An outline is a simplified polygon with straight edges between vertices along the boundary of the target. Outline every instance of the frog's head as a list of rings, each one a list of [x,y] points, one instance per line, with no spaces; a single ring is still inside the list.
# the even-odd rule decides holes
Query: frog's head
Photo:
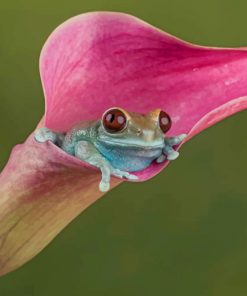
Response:
[[[150,112],[145,115],[137,113],[129,112],[121,108],[116,107],[108,109],[103,115],[100,124],[98,136],[99,140],[108,144],[113,144],[117,146],[148,148],[162,148],[164,144],[164,134],[170,129],[171,125],[171,120],[168,114],[160,109],[156,109]]]

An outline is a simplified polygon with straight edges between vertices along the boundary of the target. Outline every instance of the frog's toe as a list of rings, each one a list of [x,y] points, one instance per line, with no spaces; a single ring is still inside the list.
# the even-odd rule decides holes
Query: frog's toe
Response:
[[[156,163],[161,163],[165,161],[166,157],[163,153],[162,155],[161,155],[156,159]]]
[[[110,184],[107,182],[101,181],[99,185],[99,190],[102,192],[107,192],[110,188]]]
[[[175,151],[174,151],[168,155],[167,158],[169,160],[174,160],[179,156],[179,152]]]
[[[138,178],[136,175],[132,174],[130,174],[128,173],[127,179],[134,181],[139,179]]]
[[[131,174],[128,172],[122,171],[118,169],[114,169],[112,172],[113,175],[117,177],[126,179],[131,180],[136,180],[139,178],[135,175]]]
[[[183,134],[179,135],[180,140],[183,141],[187,136],[187,134]]]
[[[121,171],[117,169],[113,169],[111,172],[112,175],[117,177],[122,178],[123,176],[122,175],[122,171]]]

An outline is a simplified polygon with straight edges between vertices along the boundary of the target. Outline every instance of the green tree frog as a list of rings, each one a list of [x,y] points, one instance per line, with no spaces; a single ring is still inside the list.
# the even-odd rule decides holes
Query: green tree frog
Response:
[[[66,133],[58,133],[45,127],[36,130],[34,138],[39,142],[51,141],[66,152],[100,169],[102,177],[99,186],[99,190],[103,192],[109,190],[111,175],[131,180],[138,180],[137,176],[130,173],[142,170],[149,166],[154,161],[161,164],[165,159],[172,160],[177,158],[179,153],[173,149],[173,145],[177,145],[186,138],[186,134],[182,134],[174,137],[166,137],[165,134],[171,127],[172,122],[170,116],[165,112],[160,109],[154,110],[145,115],[137,113],[129,112],[121,108],[116,107],[106,110],[100,120],[83,122],[78,123]]]

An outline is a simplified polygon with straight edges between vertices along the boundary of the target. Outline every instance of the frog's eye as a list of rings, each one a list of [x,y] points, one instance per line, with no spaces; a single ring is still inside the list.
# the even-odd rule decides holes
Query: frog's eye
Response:
[[[126,120],[126,115],[119,109],[111,109],[107,111],[106,112],[103,116],[102,121],[103,125],[107,132],[113,133],[116,132],[122,131],[126,126],[127,118]]]
[[[159,123],[161,130],[165,133],[171,128],[171,124],[172,124],[170,116],[165,112],[164,111],[160,111],[159,116]]]

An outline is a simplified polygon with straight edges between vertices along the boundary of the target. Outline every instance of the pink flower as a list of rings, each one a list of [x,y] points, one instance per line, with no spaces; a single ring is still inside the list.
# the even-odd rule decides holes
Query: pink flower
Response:
[[[210,48],[192,45],[167,34],[132,16],[120,13],[94,12],[74,17],[57,28],[48,39],[41,53],[40,68],[46,103],[45,115],[39,125],[58,131],[66,131],[78,121],[100,118],[103,112],[109,107],[118,106],[130,111],[145,113],[156,108],[162,108],[172,117],[173,125],[168,135],[188,134],[187,140],[213,124],[247,107],[247,51],[243,48],[236,49]],[[88,206],[103,195],[98,189],[100,172],[89,165],[69,155],[50,142],[41,144],[36,142],[32,133],[24,144],[18,145],[13,149],[8,163],[0,176],[0,275],[18,267],[34,256],[43,248],[75,217]],[[168,163],[159,164],[154,163],[146,169],[137,173],[140,181],[147,180],[159,173]],[[118,185],[122,181],[113,177],[112,186]]]

